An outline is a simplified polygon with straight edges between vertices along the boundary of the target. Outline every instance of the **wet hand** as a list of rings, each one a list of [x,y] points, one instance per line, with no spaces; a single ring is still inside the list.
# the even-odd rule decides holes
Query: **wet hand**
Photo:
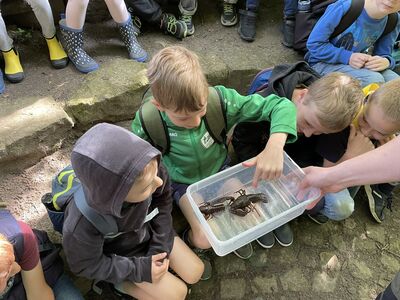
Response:
[[[256,166],[256,170],[253,179],[253,186],[256,187],[259,180],[271,180],[279,178],[282,174],[283,170],[283,162],[284,158],[283,153],[283,147],[287,138],[287,134],[283,133],[276,133],[271,135],[265,148],[259,155],[252,159],[242,164],[246,167]]]
[[[159,281],[164,274],[168,271],[169,263],[169,259],[165,258],[167,257],[167,253],[163,253],[157,254],[152,256],[152,263],[151,268],[152,282],[155,283]]]
[[[365,63],[365,68],[366,68],[372,71],[382,71],[387,69],[390,65],[390,61],[386,58],[379,56],[371,56],[369,60]]]
[[[329,168],[312,167],[308,167],[303,169],[306,176],[305,177],[300,184],[299,189],[302,190],[312,187],[320,188],[322,194],[331,193],[337,192],[345,188],[331,181],[329,174]],[[316,205],[317,201],[312,204]]]
[[[349,65],[356,69],[360,69],[364,67],[371,57],[370,55],[362,53],[353,53],[351,56],[349,61]]]

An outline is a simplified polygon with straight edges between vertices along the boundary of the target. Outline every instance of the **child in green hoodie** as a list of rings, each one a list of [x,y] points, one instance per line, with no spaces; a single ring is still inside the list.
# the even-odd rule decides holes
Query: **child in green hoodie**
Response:
[[[203,249],[210,248],[210,244],[205,236],[185,194],[189,185],[212,175],[226,167],[229,160],[226,142],[218,143],[216,137],[209,129],[210,122],[205,121],[210,117],[206,112],[211,110],[208,104],[212,93],[218,93],[224,115],[225,127],[221,134],[224,142],[227,133],[235,124],[246,121],[250,122],[271,121],[270,138],[264,150],[257,156],[245,163],[247,167],[255,166],[256,170],[253,184],[256,185],[258,180],[269,180],[277,178],[282,174],[283,166],[283,148],[286,142],[293,142],[297,139],[296,124],[296,109],[293,103],[287,99],[275,95],[271,95],[265,98],[259,95],[242,96],[234,90],[219,86],[210,88],[205,77],[196,54],[180,46],[171,46],[163,49],[157,53],[149,63],[147,74],[149,79],[152,96],[150,101],[158,110],[168,133],[169,143],[169,149],[165,151],[162,159],[172,179],[173,196],[190,225],[190,229],[185,233],[184,240],[193,246]],[[132,124],[132,131],[139,136],[157,146],[157,141],[152,141],[142,123],[139,110]],[[250,244],[234,252],[241,258],[249,258],[253,252]]]

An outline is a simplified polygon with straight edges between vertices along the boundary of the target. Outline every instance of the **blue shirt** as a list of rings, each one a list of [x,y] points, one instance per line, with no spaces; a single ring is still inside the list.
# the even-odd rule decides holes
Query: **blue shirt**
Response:
[[[376,55],[387,58],[390,62],[390,69],[395,68],[395,61],[391,54],[393,50],[393,46],[400,30],[400,16],[394,30],[380,39],[385,28],[388,18],[387,16],[381,19],[374,19],[369,16],[364,8],[359,17],[342,33],[331,40],[330,37],[339,23],[343,16],[350,8],[351,0],[340,0],[328,6],[325,12],[313,29],[308,39],[307,44],[308,51],[305,56],[305,60],[312,65],[321,62],[333,64],[349,64],[350,57],[352,53],[362,53],[372,46],[374,46],[372,55]]]

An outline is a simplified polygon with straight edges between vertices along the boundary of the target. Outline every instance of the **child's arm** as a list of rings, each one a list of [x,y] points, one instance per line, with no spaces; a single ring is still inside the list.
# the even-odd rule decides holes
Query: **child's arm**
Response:
[[[351,1],[338,1],[328,6],[328,7],[323,15],[315,25],[307,41],[307,48],[310,56],[314,59],[316,59],[322,62],[335,64],[339,63],[344,64],[349,64],[350,58],[353,52],[345,49],[336,47],[330,42],[330,38],[343,16],[350,8]]]
[[[171,211],[172,213],[172,191],[171,191],[169,178],[165,169],[162,164],[160,164],[159,173],[160,178],[162,178],[164,183],[163,186],[156,190],[152,197],[152,202],[151,209],[156,208],[158,209],[158,213],[151,221],[151,226],[152,236],[149,244],[149,248],[146,255],[149,256],[160,253],[165,252],[169,255],[173,247],[174,235]]]
[[[257,94],[246,96],[242,96],[234,90],[218,86],[217,88],[223,97],[226,107],[228,130],[237,123],[244,122],[254,122],[267,121],[271,123],[270,130],[270,137],[265,150],[254,159],[245,165],[249,166],[256,165],[256,173],[254,179],[254,184],[260,179],[271,179],[280,176],[283,168],[283,148],[286,141],[293,142],[297,139],[296,120],[296,107],[291,101],[285,98],[272,95],[265,98]]]
[[[396,40],[398,36],[400,29],[400,16],[399,14],[397,25],[395,29],[390,33],[380,39],[375,43],[374,47],[373,56],[370,62],[366,63],[365,67],[373,71],[380,71],[384,70],[388,68],[393,70],[395,66],[395,60],[392,56],[393,47]]]
[[[118,283],[127,280],[134,282],[152,282],[151,266],[152,264],[152,257],[126,257],[118,255],[107,255],[103,254],[104,238],[84,217],[77,225],[81,228],[77,228],[74,233],[66,232],[63,233],[63,248],[71,271],[77,275],[85,277],[89,279],[103,280],[113,283]]]

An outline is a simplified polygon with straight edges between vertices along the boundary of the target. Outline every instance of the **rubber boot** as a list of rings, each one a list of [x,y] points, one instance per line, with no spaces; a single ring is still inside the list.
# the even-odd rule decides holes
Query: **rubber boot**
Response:
[[[294,47],[293,46],[294,40],[295,17],[293,16],[285,16],[283,22],[283,37],[282,44],[287,47],[290,48]]]
[[[75,29],[67,27],[65,23],[65,19],[61,19],[59,23],[61,32],[61,40],[70,60],[80,72],[84,73],[88,73],[97,70],[99,66],[96,61],[89,56],[83,49],[83,29]]]
[[[137,35],[136,33],[138,30],[135,25],[133,25],[130,15],[128,19],[125,23],[119,23],[119,29],[121,36],[122,40],[126,46],[128,50],[129,56],[130,58],[139,62],[144,62],[146,61],[148,57],[147,53],[141,46],[138,42],[137,39]]]
[[[3,55],[5,63],[5,75],[8,80],[13,83],[16,83],[21,82],[24,78],[24,72],[20,62],[19,55],[15,48],[14,47],[7,51],[3,51]]]
[[[52,38],[45,38],[49,51],[50,59],[52,66],[56,69],[61,69],[66,67],[68,63],[68,58],[65,52],[57,38],[55,34]]]

